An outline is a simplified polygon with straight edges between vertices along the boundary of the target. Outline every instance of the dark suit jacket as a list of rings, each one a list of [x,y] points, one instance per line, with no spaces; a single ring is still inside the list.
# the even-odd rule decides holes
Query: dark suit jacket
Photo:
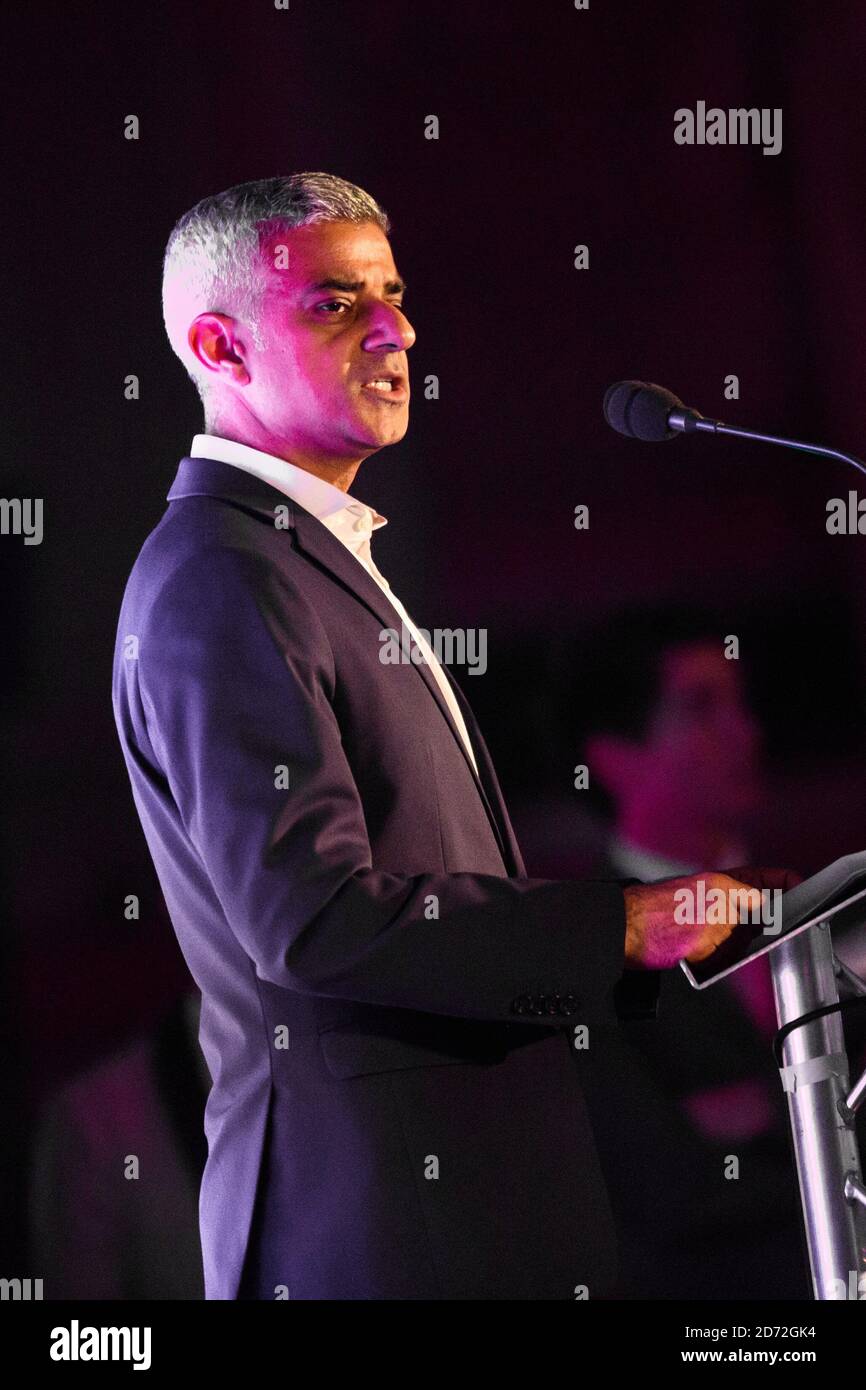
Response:
[[[579,1284],[596,1297],[614,1283],[614,1232],[569,1038],[572,1026],[612,1020],[631,1009],[629,988],[657,990],[658,976],[624,971],[624,906],[617,883],[528,880],[484,741],[455,683],[481,772],[478,780],[434,679],[425,665],[382,665],[380,633],[400,621],[374,580],[322,523],[267,484],[221,461],[184,458],[169,494],[170,506],[137,557],[122,601],[114,663],[112,703],[136,804],[184,956],[203,996],[200,1040],[214,1081],[204,1118],[209,1150],[199,1201],[206,1298],[572,1298]]]

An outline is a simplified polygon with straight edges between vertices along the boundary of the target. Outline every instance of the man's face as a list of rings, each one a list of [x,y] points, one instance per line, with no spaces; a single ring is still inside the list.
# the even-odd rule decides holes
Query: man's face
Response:
[[[655,784],[657,793],[675,799],[686,813],[734,824],[759,804],[761,790],[760,731],[748,703],[738,661],[727,659],[716,644],[698,642],[671,648],[663,655],[659,696],[642,749],[642,771],[649,784]]]
[[[401,308],[404,286],[395,267],[388,239],[375,223],[321,222],[287,231],[262,228],[262,254],[269,269],[269,284],[261,308],[260,322],[265,347],[261,350],[243,333],[250,380],[242,389],[243,401],[267,430],[302,461],[359,460],[403,438],[408,427],[409,395],[407,352],[416,336]],[[366,385],[379,376],[392,379],[388,390]]]

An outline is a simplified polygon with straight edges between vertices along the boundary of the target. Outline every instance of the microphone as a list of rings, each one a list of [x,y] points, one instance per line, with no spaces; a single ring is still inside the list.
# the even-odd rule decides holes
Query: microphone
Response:
[[[686,407],[678,397],[661,386],[641,381],[621,381],[609,387],[604,396],[604,415],[608,424],[619,433],[629,438],[652,442],[670,439],[681,433],[707,433],[765,442],[824,457],[847,462],[866,475],[866,465],[855,456],[822,446],[727,425],[720,421],[706,418],[694,408]]]

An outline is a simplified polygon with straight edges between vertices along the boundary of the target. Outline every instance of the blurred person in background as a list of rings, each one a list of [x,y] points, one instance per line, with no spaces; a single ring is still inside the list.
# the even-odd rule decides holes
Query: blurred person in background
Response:
[[[49,1300],[203,1300],[204,1284],[198,1222],[198,1192],[207,1155],[202,1118],[211,1078],[197,1040],[201,996],[192,988],[164,1016],[158,1028],[70,1082],[42,1107],[32,1154],[29,1211],[32,1268],[44,1282],[44,1297]],[[139,1162],[136,1177],[129,1160]]]
[[[788,1135],[787,1108],[770,1049],[776,1022],[768,957],[763,956],[702,992],[693,989],[682,971],[671,972],[655,1026],[629,1022],[605,1035],[604,1046],[589,1047],[582,1059],[603,1161],[621,1234],[621,1297],[801,1299],[809,1298],[796,1180]],[[727,628],[711,614],[688,610],[632,608],[613,616],[587,643],[579,665],[585,762],[592,796],[610,814],[608,838],[593,872],[652,881],[690,873],[702,864],[723,871],[751,862],[762,847],[752,841],[766,791],[762,763],[763,733],[753,710],[741,661],[726,656]],[[729,1176],[731,1155],[739,1162],[739,1177]],[[646,1183],[652,1174],[653,1201],[646,1201]]]

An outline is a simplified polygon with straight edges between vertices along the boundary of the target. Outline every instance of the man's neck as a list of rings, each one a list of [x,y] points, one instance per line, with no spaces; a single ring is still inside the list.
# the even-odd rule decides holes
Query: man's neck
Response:
[[[327,458],[307,454],[303,449],[275,436],[253,419],[238,423],[219,417],[205,420],[204,432],[260,451],[287,462],[326,481],[344,492],[348,493],[363,459]]]

